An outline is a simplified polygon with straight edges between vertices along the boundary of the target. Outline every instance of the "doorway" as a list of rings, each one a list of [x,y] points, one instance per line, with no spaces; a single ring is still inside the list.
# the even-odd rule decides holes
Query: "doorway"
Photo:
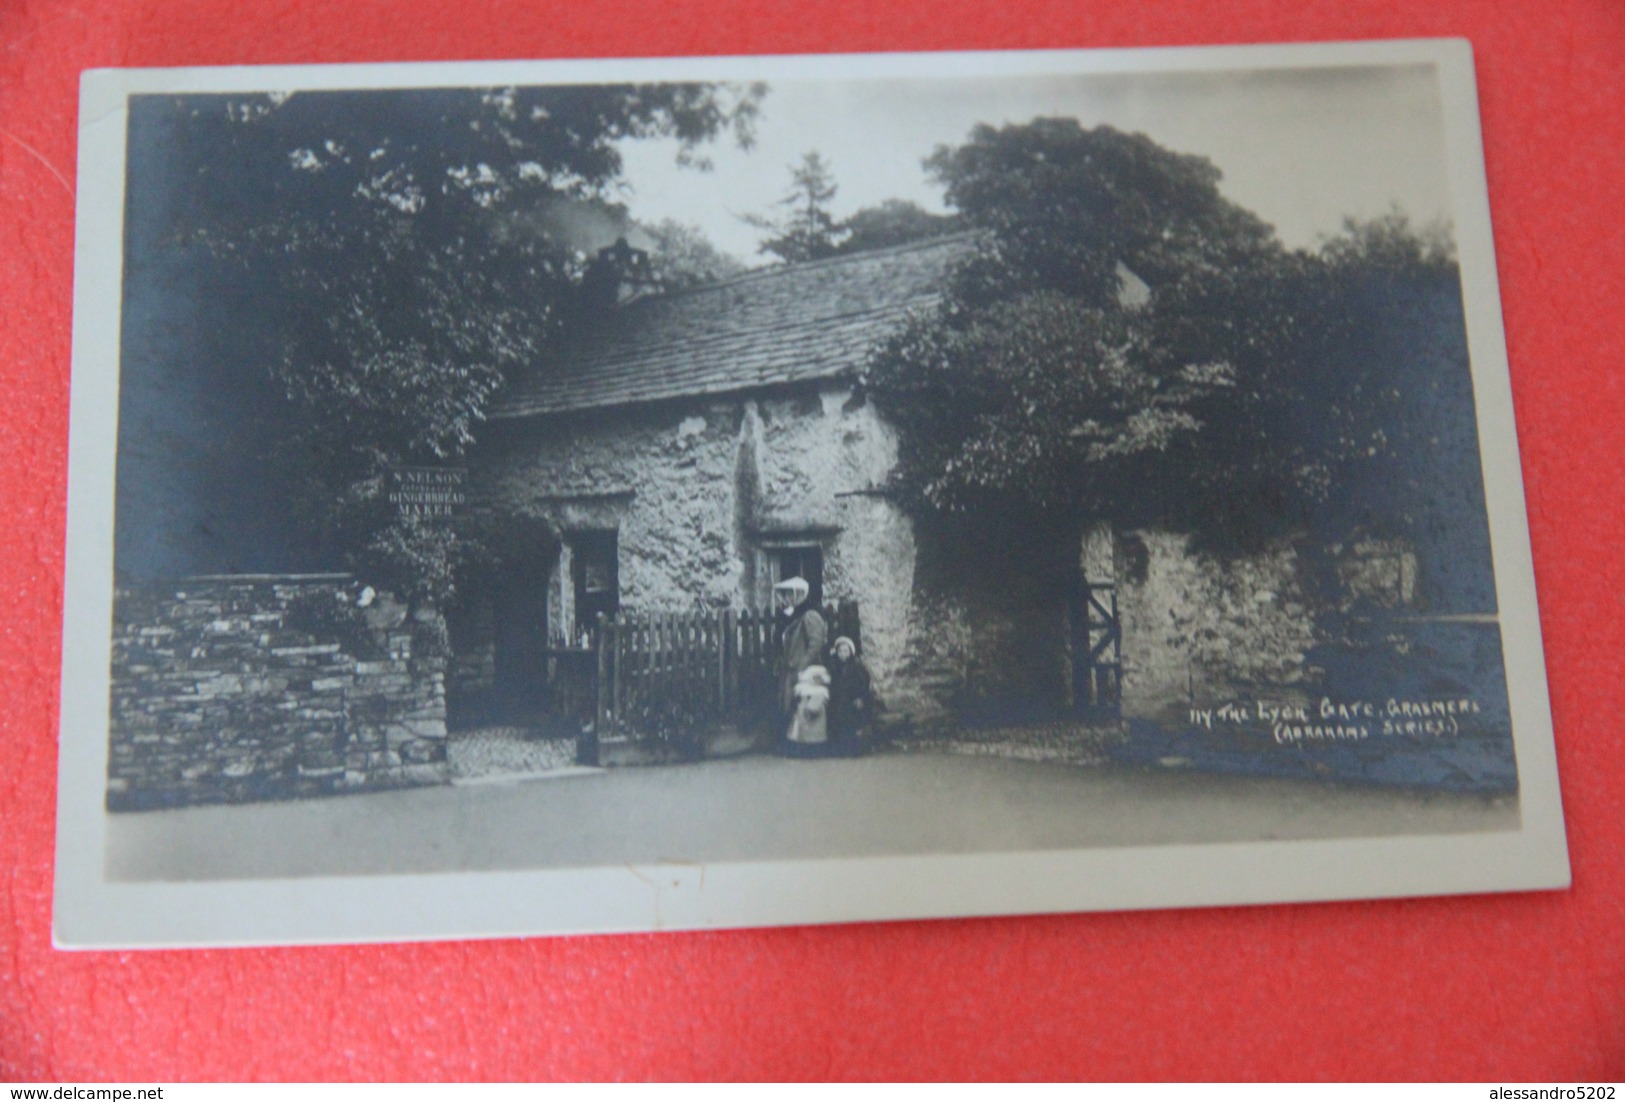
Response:
[[[532,727],[540,722],[548,703],[548,571],[536,559],[529,562],[503,564],[493,589],[492,621],[494,652],[492,693],[493,717],[497,722]]]
[[[769,587],[798,576],[809,584],[808,599],[814,607],[823,607],[823,589],[824,558],[822,545],[814,542],[772,545],[767,548],[770,570]]]

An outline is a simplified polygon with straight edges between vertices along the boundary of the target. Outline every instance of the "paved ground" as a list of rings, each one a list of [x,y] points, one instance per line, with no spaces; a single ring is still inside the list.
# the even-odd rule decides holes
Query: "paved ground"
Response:
[[[576,757],[575,739],[538,738],[522,727],[491,727],[455,733],[448,739],[447,750],[448,765],[454,782],[483,781],[556,771],[574,765]]]
[[[498,785],[457,786],[251,805],[205,807],[109,815],[108,874],[117,880],[183,880],[591,866],[664,861],[728,861],[921,853],[957,853],[1148,844],[1326,838],[1516,829],[1517,799],[1407,792],[1272,779],[1200,776],[1184,772],[1078,767],[917,751],[851,760],[790,761],[760,756],[687,765],[579,773]]]

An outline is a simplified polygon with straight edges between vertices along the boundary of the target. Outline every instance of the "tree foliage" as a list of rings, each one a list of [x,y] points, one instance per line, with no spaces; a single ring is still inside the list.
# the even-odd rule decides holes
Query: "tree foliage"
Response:
[[[287,95],[175,97],[163,104],[181,163],[168,238],[178,246],[204,244],[232,278],[259,285],[285,339],[269,368],[303,416],[301,439],[282,453],[302,458],[313,498],[337,504],[322,518],[364,566],[442,558],[454,544],[426,525],[410,525],[377,508],[384,470],[394,464],[453,462],[468,448],[489,401],[509,372],[535,364],[578,303],[585,262],[627,222],[610,189],[621,169],[621,142],[659,136],[679,139],[679,161],[702,166],[701,146],[726,133],[748,146],[762,88],[704,84],[659,84],[320,92]],[[442,562],[420,576],[449,577]]]
[[[645,238],[650,260],[652,280],[662,292],[681,291],[741,274],[747,270],[745,264],[733,256],[718,249],[701,229],[669,219],[638,227],[641,238]]]
[[[831,212],[830,205],[838,190],[831,168],[818,151],[808,151],[799,164],[789,166],[791,181],[789,189],[776,205],[778,213],[744,216],[747,223],[771,235],[760,244],[760,252],[772,254],[788,264],[821,259],[835,255],[845,234]]]
[[[847,254],[897,246],[924,240],[954,232],[960,228],[958,220],[950,216],[934,214],[908,200],[888,199],[874,206],[860,209],[838,225],[842,235],[837,252]]]
[[[983,230],[982,243],[935,314],[918,320],[876,353],[869,380],[875,398],[901,430],[895,487],[916,514],[1014,518],[1025,524],[1076,525],[1089,520],[1183,528],[1211,549],[1249,550],[1283,535],[1308,532],[1330,539],[1361,529],[1409,533],[1440,524],[1434,477],[1447,465],[1461,486],[1479,485],[1459,457],[1475,454],[1457,274],[1445,230],[1415,231],[1400,215],[1354,224],[1313,252],[1285,250],[1263,221],[1224,198],[1213,165],[1105,127],[1085,131],[1074,120],[1037,120],[1024,126],[978,127],[964,146],[938,150],[928,162],[964,221]],[[1124,293],[1124,268],[1150,285],[1149,302],[1131,302]]]
[[[998,298],[1033,290],[1053,291],[1103,305],[1117,297],[1120,263],[1154,286],[1202,273],[1216,273],[1250,265],[1279,251],[1271,228],[1259,218],[1223,197],[1217,188],[1221,173],[1205,158],[1168,151],[1141,134],[1125,134],[1105,125],[1087,131],[1074,119],[1038,119],[1024,125],[976,126],[966,144],[938,148],[926,163],[928,172],[945,187],[945,198],[970,227],[987,231],[989,248],[966,272],[965,294],[972,299]]]
[[[888,345],[872,383],[889,414],[903,429],[899,476],[913,503],[933,511],[996,514],[1013,510],[1067,518],[1111,498],[1123,475],[1200,427],[1193,412],[1201,397],[1235,382],[1228,364],[1169,364],[1163,371],[1147,328],[1126,312],[1044,290],[995,301],[948,324],[919,323]]]
[[[912,201],[893,198],[858,210],[846,219],[835,219],[830,205],[839,189],[831,168],[816,151],[805,154],[800,164],[790,166],[791,185],[774,213],[744,216],[747,223],[770,234],[759,249],[790,264],[902,245],[961,230],[958,218],[931,213]]]

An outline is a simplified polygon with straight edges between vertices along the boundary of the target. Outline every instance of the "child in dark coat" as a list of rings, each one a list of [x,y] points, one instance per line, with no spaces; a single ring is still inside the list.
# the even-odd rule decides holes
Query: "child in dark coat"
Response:
[[[874,698],[870,673],[857,655],[854,641],[842,635],[832,644],[829,671],[828,727],[831,753],[851,755],[860,754],[867,748],[874,709]]]

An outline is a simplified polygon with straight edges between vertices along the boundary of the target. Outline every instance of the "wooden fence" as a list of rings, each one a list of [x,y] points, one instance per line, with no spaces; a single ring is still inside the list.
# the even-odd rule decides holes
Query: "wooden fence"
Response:
[[[774,721],[777,707],[778,624],[772,611],[723,609],[682,612],[628,612],[601,617],[597,626],[596,711],[592,740],[626,738],[655,739],[683,745],[725,724],[749,731]],[[822,610],[831,641],[842,634],[851,638],[862,652],[858,603],[850,601],[825,605]],[[595,758],[594,747],[582,746],[582,760]]]

